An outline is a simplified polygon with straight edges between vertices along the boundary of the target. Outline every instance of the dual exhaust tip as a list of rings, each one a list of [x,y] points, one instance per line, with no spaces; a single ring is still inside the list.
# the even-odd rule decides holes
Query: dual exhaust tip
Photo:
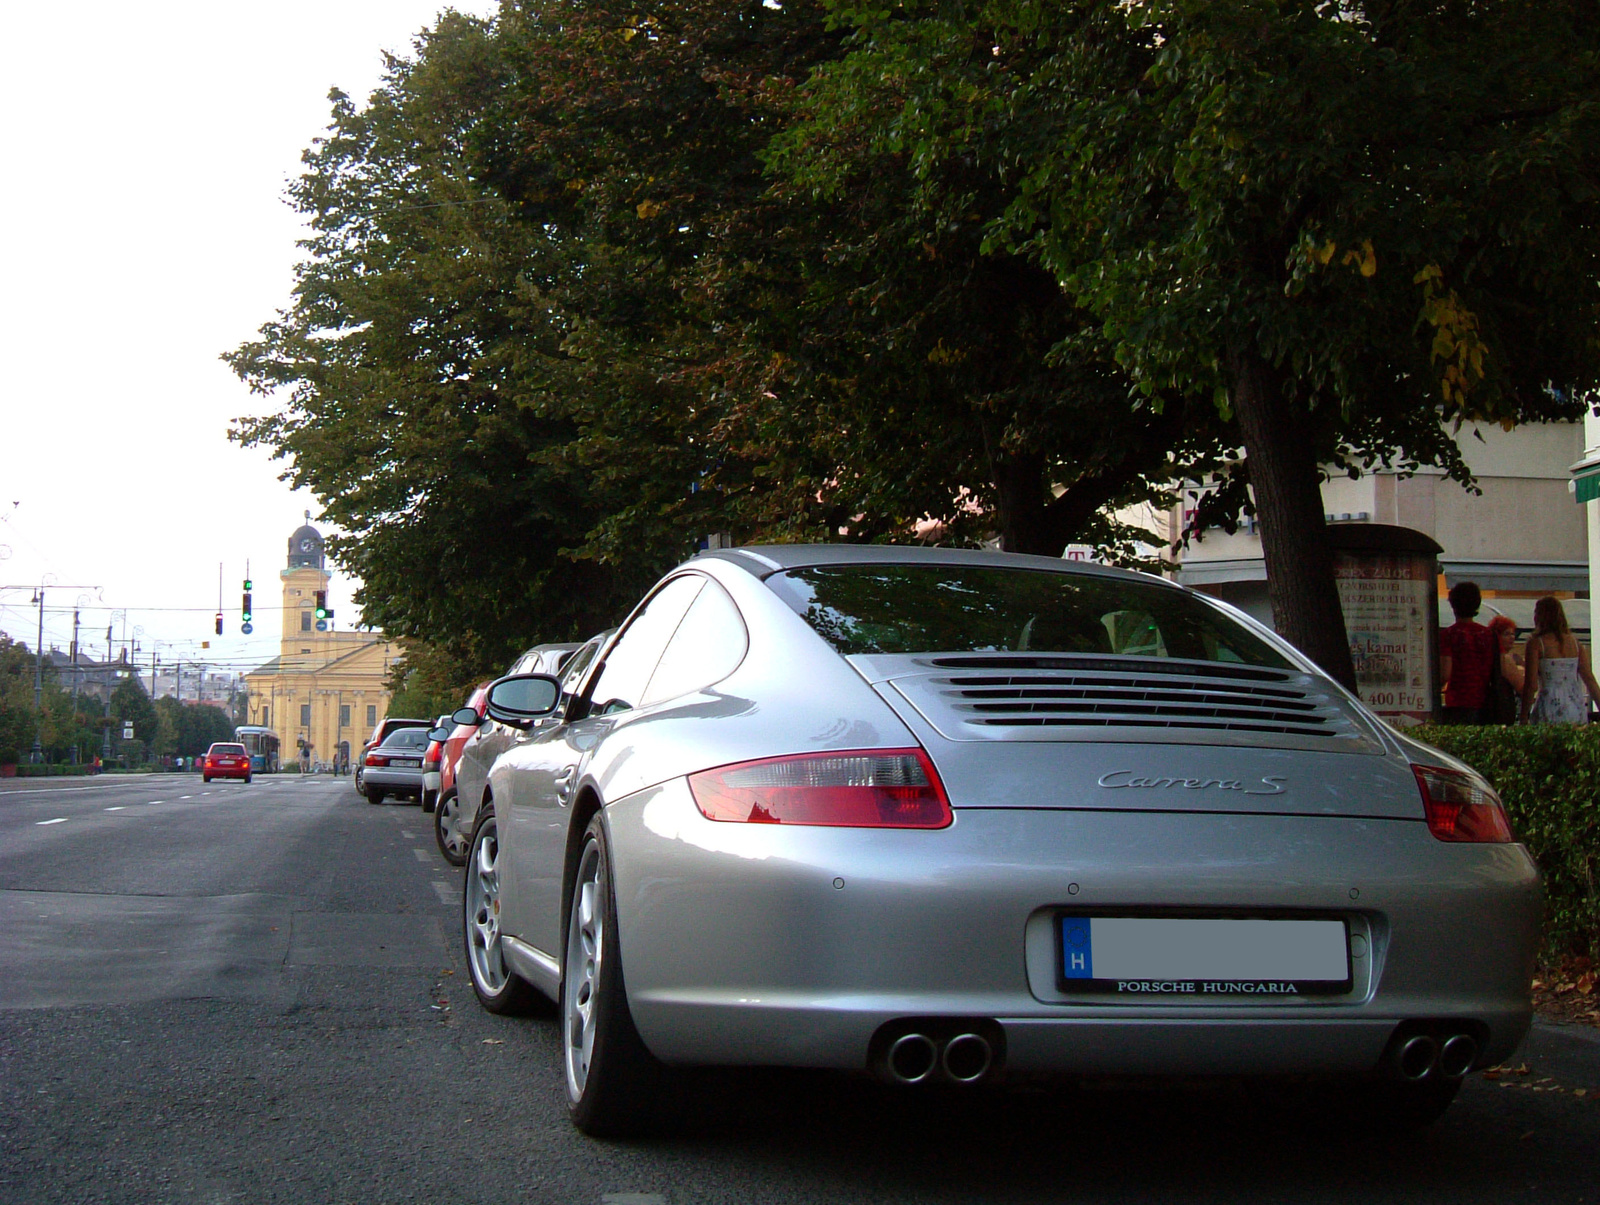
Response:
[[[942,1082],[969,1085],[997,1078],[1003,1059],[1003,1037],[998,1024],[991,1020],[930,1019],[925,1022],[910,1020],[892,1023],[881,1028],[872,1043],[873,1051],[869,1061],[881,1077],[895,1084],[916,1085]]]
[[[1478,1058],[1481,1048],[1478,1038],[1470,1033],[1458,1031],[1451,1033],[1415,1033],[1399,1038],[1391,1063],[1402,1079],[1412,1082],[1420,1082],[1436,1075],[1451,1079],[1460,1079],[1471,1071]]]

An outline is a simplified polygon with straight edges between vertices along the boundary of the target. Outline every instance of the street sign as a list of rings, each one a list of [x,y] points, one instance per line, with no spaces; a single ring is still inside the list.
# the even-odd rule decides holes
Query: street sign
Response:
[[[324,632],[328,630],[328,622],[324,619],[317,619],[315,626],[316,630],[320,632]]]
[[[241,625],[240,630],[242,634],[249,635],[253,633],[253,623],[246,622]]]
[[[134,739],[134,724],[130,721],[126,721],[123,726],[123,734],[122,739],[127,740]]]

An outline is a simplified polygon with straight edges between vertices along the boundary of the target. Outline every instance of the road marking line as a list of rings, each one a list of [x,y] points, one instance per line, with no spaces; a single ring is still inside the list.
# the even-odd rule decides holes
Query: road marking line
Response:
[[[431,856],[426,850],[419,848],[413,848],[412,852],[419,862],[426,863],[431,862]]]
[[[402,830],[402,836],[408,839],[415,839],[416,835],[414,832],[407,830]]]
[[[194,796],[186,795],[179,797],[179,801],[184,801],[192,799]]]
[[[441,881],[433,881],[431,884],[442,905],[455,906],[459,901],[457,896],[450,883]]]
[[[116,806],[108,807],[103,810],[110,812],[124,810],[125,805],[118,805]]]
[[[41,826],[58,824],[66,822],[66,818],[57,818],[40,822],[36,822],[36,824]]]

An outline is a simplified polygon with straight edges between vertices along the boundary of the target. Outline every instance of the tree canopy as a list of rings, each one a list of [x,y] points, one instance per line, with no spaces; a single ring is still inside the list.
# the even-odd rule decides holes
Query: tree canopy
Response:
[[[291,306],[229,360],[246,381],[284,407],[236,426],[237,437],[275,449],[345,531],[333,554],[361,577],[367,622],[437,645],[465,685],[534,640],[584,636],[615,619],[640,586],[704,538],[908,540],[934,520],[941,538],[1058,555],[1069,540],[1132,552],[1117,508],[1164,499],[1175,480],[1224,474],[1205,516],[1229,523],[1247,506],[1259,515],[1278,627],[1340,678],[1353,681],[1322,523],[1321,472],[1435,465],[1470,483],[1449,428],[1461,418],[1515,422],[1574,416],[1598,369],[1596,14],[1578,0],[1317,2],[1305,0],[916,0],[891,6],[839,0],[508,3],[492,23],[447,14],[364,106],[335,93],[334,120],[290,194],[312,223]]]

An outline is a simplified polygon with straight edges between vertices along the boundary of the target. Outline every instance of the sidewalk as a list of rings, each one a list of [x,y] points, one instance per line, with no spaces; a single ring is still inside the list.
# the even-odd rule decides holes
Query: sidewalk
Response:
[[[1528,1064],[1536,1075],[1552,1077],[1568,1088],[1586,1089],[1590,1095],[1600,1097],[1600,1029],[1580,1024],[1550,1022],[1538,1018],[1518,1054],[1507,1065]]]

